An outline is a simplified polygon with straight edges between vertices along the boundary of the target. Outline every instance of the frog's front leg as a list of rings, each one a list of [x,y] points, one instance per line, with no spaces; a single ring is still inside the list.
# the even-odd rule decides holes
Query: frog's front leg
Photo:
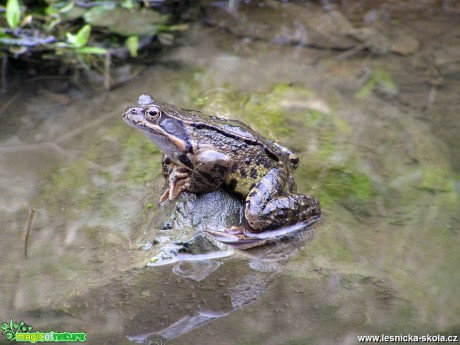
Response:
[[[170,158],[163,154],[162,166],[162,170],[164,178],[168,180],[168,187],[162,195],[159,200],[160,204],[161,203],[167,200],[175,200],[180,195],[182,191],[186,190],[188,185],[190,182],[190,172],[185,168],[173,162]]]
[[[230,157],[218,151],[210,149],[205,146],[197,150],[192,158],[193,171],[179,165],[166,156],[163,159],[163,176],[169,180],[169,187],[160,198],[160,202],[167,200],[176,200],[183,191],[187,191],[195,193],[202,193],[215,190],[222,185],[228,174],[233,163]]]
[[[193,169],[190,175],[190,185],[187,190],[196,193],[200,193],[214,191],[222,185],[229,173],[233,164],[233,160],[227,155],[219,151],[214,150],[206,146],[203,146],[196,151],[192,159]]]
[[[319,201],[314,197],[301,194],[289,193],[289,176],[285,169],[273,168],[249,193],[246,199],[245,206],[245,222],[251,232],[260,232],[266,230],[279,228],[311,219],[312,217],[319,216],[321,212]]]

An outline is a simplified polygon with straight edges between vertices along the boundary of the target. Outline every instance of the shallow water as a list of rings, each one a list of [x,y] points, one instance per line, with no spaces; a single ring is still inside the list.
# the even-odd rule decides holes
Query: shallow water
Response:
[[[432,56],[454,57],[459,41],[452,27],[458,27],[458,18],[451,13],[439,12],[402,22],[403,16],[378,23],[378,29],[390,38],[402,32],[423,43],[409,55],[375,55],[366,50],[344,56],[344,51],[293,44],[281,45],[262,39],[243,39],[211,27],[193,25],[181,45],[161,55],[158,64],[145,70],[137,79],[110,92],[91,97],[73,90],[70,106],[36,95],[32,87],[25,87],[2,115],[0,158],[0,208],[2,235],[0,246],[0,321],[23,320],[39,331],[87,331],[88,343],[128,344],[133,342],[183,344],[357,344],[357,335],[442,334],[458,334],[460,237],[458,136],[458,90],[460,86],[458,66]],[[153,235],[162,234],[157,214],[170,212],[155,205],[164,188],[161,177],[159,152],[143,135],[123,124],[120,113],[146,91],[158,99],[189,108],[200,105],[217,114],[239,118],[298,153],[301,163],[296,175],[299,191],[316,195],[323,205],[322,221],[296,239],[223,258],[214,258],[158,267],[144,267],[154,253],[138,249]],[[28,246],[28,258],[24,259],[22,238],[31,207],[36,209]],[[356,94],[373,78],[377,85],[363,98]],[[381,77],[389,74],[398,88],[397,94]],[[187,229],[180,239],[191,238],[194,229]],[[442,86],[432,82],[441,77]]]

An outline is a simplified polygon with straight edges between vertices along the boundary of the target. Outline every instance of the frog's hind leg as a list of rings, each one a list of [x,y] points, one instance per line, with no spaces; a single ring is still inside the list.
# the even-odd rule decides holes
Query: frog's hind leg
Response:
[[[301,194],[296,194],[289,191],[293,189],[289,184],[290,180],[287,172],[283,169],[277,168],[273,168],[250,192],[246,198],[245,213],[245,221],[251,232],[260,232],[266,230],[278,229],[282,227],[301,222],[320,215],[320,208],[319,201],[313,197]]]

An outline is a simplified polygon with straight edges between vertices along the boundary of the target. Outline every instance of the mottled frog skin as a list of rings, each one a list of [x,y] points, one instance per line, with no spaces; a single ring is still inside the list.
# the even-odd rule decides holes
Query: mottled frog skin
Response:
[[[160,201],[176,199],[183,190],[195,193],[210,192],[222,186],[230,192],[245,201],[244,220],[244,228],[252,232],[260,232],[279,228],[305,221],[311,222],[319,218],[321,212],[319,201],[314,197],[297,193],[293,173],[300,161],[290,150],[264,137],[242,122],[235,120],[228,120],[194,110],[180,109],[172,105],[155,101],[148,95],[140,95],[137,106],[129,107],[123,114],[123,119],[130,125],[144,132],[146,136],[161,148],[164,153],[163,164],[163,173],[169,180],[169,189],[161,196]]]

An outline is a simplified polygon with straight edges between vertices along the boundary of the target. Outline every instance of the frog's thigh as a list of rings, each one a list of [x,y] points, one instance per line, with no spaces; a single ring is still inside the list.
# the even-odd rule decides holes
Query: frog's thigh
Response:
[[[194,169],[191,177],[192,185],[197,192],[205,192],[217,189],[223,183],[227,176],[233,163],[232,159],[227,155],[218,151],[206,149],[199,149],[194,156]]]
[[[276,229],[291,224],[302,221],[313,215],[315,211],[315,203],[316,199],[302,194],[289,194],[288,177],[286,172],[282,169],[274,168],[252,189],[246,200],[245,215],[246,222],[253,231],[261,231],[269,229]]]

